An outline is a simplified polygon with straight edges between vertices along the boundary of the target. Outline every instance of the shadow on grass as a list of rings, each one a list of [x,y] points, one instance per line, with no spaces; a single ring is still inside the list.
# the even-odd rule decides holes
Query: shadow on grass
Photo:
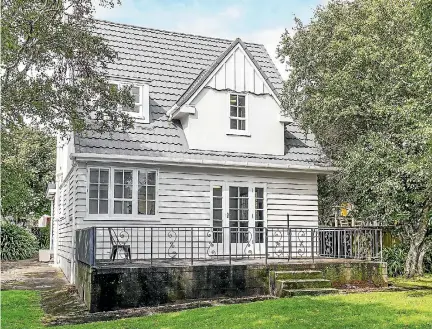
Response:
[[[430,307],[432,300],[430,293],[422,296],[410,296],[406,293],[381,293],[379,294],[366,294],[335,296],[316,298],[299,298],[272,300],[247,304],[224,306],[157,315],[146,317],[107,322],[96,322],[88,326],[84,325],[69,328],[84,329],[109,329],[117,328],[121,324],[122,328],[215,328],[288,328],[292,329],[301,328],[354,328],[359,329],[366,328],[432,328],[432,311]]]

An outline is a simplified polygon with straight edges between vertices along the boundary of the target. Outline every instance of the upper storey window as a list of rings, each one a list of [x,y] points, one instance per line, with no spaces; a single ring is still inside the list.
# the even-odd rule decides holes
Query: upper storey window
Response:
[[[134,99],[134,107],[120,107],[121,110],[127,112],[131,116],[142,120],[147,123],[149,122],[149,90],[148,85],[141,85],[133,84],[131,88],[131,93]],[[131,84],[129,83],[115,82],[111,82],[110,85],[114,88],[118,88]]]
[[[246,131],[246,104],[245,100],[246,96],[238,94],[230,94],[230,129],[235,130]]]

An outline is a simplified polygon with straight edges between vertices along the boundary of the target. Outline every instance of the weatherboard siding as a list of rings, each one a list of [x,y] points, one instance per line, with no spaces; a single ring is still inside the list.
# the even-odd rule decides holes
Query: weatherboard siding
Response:
[[[301,226],[316,227],[318,223],[318,204],[316,175],[294,173],[277,175],[273,173],[265,173],[237,171],[207,170],[178,169],[160,168],[158,176],[158,187],[157,214],[153,217],[133,217],[126,215],[119,217],[111,217],[104,215],[93,217],[87,215],[87,167],[78,164],[76,172],[75,211],[76,228],[82,228],[94,226],[153,226],[164,225],[187,226],[211,226],[211,184],[226,182],[230,185],[240,186],[244,184],[266,185],[267,226],[287,226],[287,214],[290,220],[290,226]],[[105,164],[100,167],[109,167]]]

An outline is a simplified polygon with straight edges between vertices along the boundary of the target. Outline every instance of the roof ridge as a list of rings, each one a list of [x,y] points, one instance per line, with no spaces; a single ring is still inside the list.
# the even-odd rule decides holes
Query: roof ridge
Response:
[[[234,39],[222,38],[210,37],[202,35],[190,33],[179,32],[168,30],[153,28],[146,27],[132,24],[122,23],[115,22],[101,19],[94,19],[94,21],[114,25],[126,26],[141,30],[146,30],[164,33],[167,34],[172,34],[180,36],[189,37],[194,37],[194,38],[210,40],[232,42],[239,38]],[[251,42],[244,42],[249,45],[261,46],[265,48],[263,44],[259,43]]]

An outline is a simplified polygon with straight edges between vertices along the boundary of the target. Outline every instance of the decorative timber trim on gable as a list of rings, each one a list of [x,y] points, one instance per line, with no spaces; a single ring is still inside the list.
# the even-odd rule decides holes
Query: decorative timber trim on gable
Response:
[[[210,88],[221,91],[226,90],[243,93],[251,93],[259,95],[267,94],[273,96],[280,107],[282,105],[277,91],[259,64],[255,59],[248,49],[245,43],[238,37],[213,63],[209,68],[200,72],[197,77],[172,108],[167,113],[170,118],[182,116],[187,113],[181,109],[185,105],[189,105],[202,89],[206,88]]]

